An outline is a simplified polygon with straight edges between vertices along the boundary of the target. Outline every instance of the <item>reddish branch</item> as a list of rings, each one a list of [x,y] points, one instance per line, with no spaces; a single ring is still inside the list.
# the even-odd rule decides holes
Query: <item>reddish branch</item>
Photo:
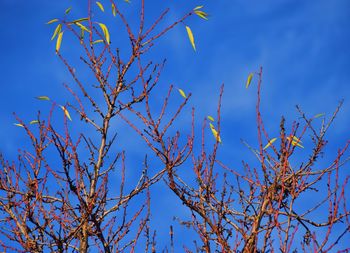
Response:
[[[93,77],[87,81],[82,81],[70,59],[60,52],[56,53],[72,76],[77,86],[64,85],[76,102],[64,105],[80,116],[81,124],[69,121],[66,114],[62,124],[58,123],[60,109],[54,101],[46,121],[38,113],[38,123],[36,128],[18,119],[30,141],[31,146],[19,152],[17,162],[10,163],[1,155],[0,186],[0,207],[1,213],[0,246],[4,251],[17,252],[87,252],[91,249],[100,252],[137,252],[141,249],[155,253],[156,239],[150,223],[150,187],[163,178],[169,188],[191,212],[191,217],[180,223],[190,227],[199,240],[194,245],[196,252],[293,252],[297,247],[304,252],[330,252],[343,241],[350,228],[350,213],[347,202],[349,176],[342,178],[349,142],[336,154],[333,162],[327,166],[318,161],[326,145],[325,135],[339,110],[339,106],[329,121],[323,123],[318,131],[313,117],[308,118],[298,106],[302,120],[288,126],[285,119],[281,119],[279,140],[267,148],[263,148],[271,139],[264,125],[260,109],[262,80],[262,68],[256,73],[258,79],[256,113],[258,139],[256,144],[246,145],[258,160],[256,164],[243,163],[243,169],[233,169],[217,159],[220,147],[218,139],[215,143],[206,139],[207,121],[203,121],[200,148],[195,148],[195,113],[192,109],[192,125],[187,136],[184,130],[176,130],[176,121],[185,108],[190,98],[191,93],[174,109],[169,105],[174,89],[171,85],[158,109],[152,108],[154,93],[165,63],[157,64],[145,60],[145,56],[159,38],[192,15],[192,11],[156,32],[156,28],[162,25],[169,10],[165,10],[149,27],[145,27],[145,0],[140,0],[139,27],[133,27],[120,9],[117,1],[111,1],[116,14],[123,25],[131,49],[129,55],[121,57],[121,49],[112,43],[107,43],[97,24],[92,10],[93,2],[88,0],[88,37],[83,37],[75,23],[62,19],[61,24],[79,41],[83,54],[80,58]],[[146,157],[138,182],[131,182],[124,177],[128,168],[125,159],[126,153],[121,145],[116,143],[118,135],[111,127],[116,120],[124,120],[141,138],[163,165],[150,174]],[[292,142],[294,136],[305,141],[309,135],[313,144],[309,154],[309,158],[299,163],[294,162],[299,147]],[[220,136],[221,126],[220,112],[223,90],[222,85],[218,103],[216,128]],[[306,194],[311,194],[316,202],[309,206],[304,205]],[[170,230],[171,250],[174,251],[174,232],[171,225]],[[103,44],[93,44],[96,39],[104,40]],[[183,171],[179,168],[186,168],[186,177],[182,177]],[[144,196],[144,202],[140,204],[139,197]],[[80,128],[85,122],[87,129]],[[193,176],[188,180],[189,170]],[[184,249],[190,253],[190,246]],[[96,132],[91,133],[90,125]]]
[[[117,17],[121,20],[129,39],[131,49],[128,58],[122,59],[119,48],[111,48],[118,45],[105,43],[96,45],[92,42],[105,37],[100,31],[92,9],[94,2],[88,1],[87,27],[90,31],[87,37],[83,37],[74,22],[66,21],[67,17],[60,22],[79,42],[84,54],[80,58],[90,71],[94,79],[89,80],[90,84],[81,80],[70,60],[60,52],[56,52],[72,76],[78,89],[64,85],[73,96],[75,102],[66,106],[80,115],[81,120],[98,131],[98,136],[90,134],[88,129],[77,134],[66,117],[62,126],[58,126],[56,113],[58,106],[54,101],[47,121],[42,120],[39,114],[37,130],[19,120],[31,141],[32,147],[20,152],[16,163],[11,164],[1,157],[2,169],[0,173],[0,209],[3,213],[1,217],[1,246],[4,250],[22,252],[41,252],[49,250],[53,252],[88,252],[92,247],[101,252],[123,252],[127,250],[135,252],[142,236],[146,235],[147,249],[152,243],[154,249],[155,239],[151,234],[149,225],[150,203],[149,187],[160,180],[169,167],[161,168],[149,176],[147,159],[138,182],[128,182],[125,178],[126,165],[123,147],[114,145],[118,135],[111,130],[111,122],[119,118],[128,120],[123,111],[136,111],[137,104],[148,103],[150,94],[158,82],[164,64],[143,63],[143,55],[149,51],[156,40],[191,15],[192,11],[168,26],[163,26],[160,32],[155,33],[155,28],[160,26],[168,10],[161,14],[159,18],[146,29],[145,24],[145,4],[142,0],[139,17],[140,21],[137,33],[119,8],[117,2],[112,1]],[[168,130],[188,100],[186,100],[174,114],[169,122],[161,129],[160,124],[165,112],[156,121],[146,120],[147,128],[145,140],[149,140],[149,146],[159,151],[158,156],[164,158],[174,150],[180,149],[174,166],[178,166],[188,155],[188,144],[181,148],[176,145],[178,133],[167,144],[164,140]],[[148,192],[144,203],[135,208],[135,198],[144,192]],[[111,179],[116,170],[121,172],[121,180],[118,188]],[[133,208],[128,207],[133,203]]]

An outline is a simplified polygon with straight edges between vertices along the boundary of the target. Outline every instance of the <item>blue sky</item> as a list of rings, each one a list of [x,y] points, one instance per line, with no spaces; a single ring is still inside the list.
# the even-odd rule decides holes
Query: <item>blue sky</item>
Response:
[[[256,144],[255,107],[255,99],[254,80],[251,88],[246,90],[244,86],[248,74],[262,66],[264,70],[263,81],[262,109],[266,125],[272,136],[277,135],[280,117],[284,114],[290,124],[298,115],[294,107],[298,103],[309,116],[324,112],[329,117],[341,99],[345,99],[344,105],[328,135],[330,142],[327,150],[335,154],[337,150],[350,136],[350,102],[348,98],[350,94],[350,35],[349,31],[350,19],[350,2],[346,0],[269,0],[175,1],[151,0],[147,10],[152,21],[164,7],[171,6],[171,11],[166,21],[170,21],[196,6],[203,4],[205,9],[210,15],[209,22],[195,17],[186,22],[192,29],[196,40],[197,52],[193,51],[189,42],[183,25],[178,26],[158,43],[152,56],[159,61],[167,57],[167,64],[161,79],[162,84],[166,87],[171,83],[194,95],[189,105],[196,107],[199,124],[201,119],[209,115],[215,115],[220,84],[225,83],[222,114],[222,134],[223,144],[220,155],[223,161],[230,166],[239,167],[242,160],[253,160],[253,156],[241,145],[240,138]],[[55,57],[54,44],[50,39],[53,28],[44,23],[55,17],[61,17],[66,7],[73,6],[71,15],[84,16],[85,11],[84,6],[74,1],[34,1],[0,0],[0,63],[1,79],[0,90],[2,97],[0,104],[0,151],[10,158],[15,158],[17,149],[25,144],[25,137],[19,128],[12,126],[15,121],[12,112],[29,121],[35,116],[38,109],[43,109],[42,103],[32,98],[39,95],[48,95],[63,103],[71,98],[62,86],[63,81],[72,85],[72,80],[61,62]],[[134,165],[137,159],[142,160],[145,150],[137,136],[130,133],[134,141],[129,144],[128,137],[121,136],[121,140],[127,143],[125,149],[130,151],[130,163]],[[169,191],[166,198],[156,201],[169,209],[156,213],[155,220],[171,219],[174,214],[171,204],[176,200]],[[62,43],[62,53],[75,54],[75,46],[67,40]],[[180,122],[176,126],[180,128],[189,127],[189,114],[185,114]],[[130,131],[127,126],[118,125],[115,130]],[[136,8],[137,0],[134,0],[129,8]],[[157,188],[164,190],[163,186],[156,186],[155,192]]]

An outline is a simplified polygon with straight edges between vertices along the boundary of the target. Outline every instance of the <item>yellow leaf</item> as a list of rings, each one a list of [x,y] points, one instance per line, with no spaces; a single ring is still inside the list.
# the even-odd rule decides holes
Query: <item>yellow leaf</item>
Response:
[[[53,40],[56,36],[57,34],[61,32],[62,25],[60,24],[59,23],[55,29],[53,36],[52,35],[51,40]]]
[[[107,44],[110,44],[110,37],[109,32],[105,24],[101,23],[98,23],[102,30],[106,40]]]
[[[69,14],[70,10],[71,12],[72,7],[70,7],[66,9],[65,12],[66,15]]]
[[[112,2],[112,13],[115,18],[116,15],[116,11],[115,6]]]
[[[31,123],[29,124],[36,124],[40,122],[37,120],[33,120],[29,122]]]
[[[185,98],[186,100],[187,97],[185,93],[182,89],[178,89],[179,92],[181,96]]]
[[[188,37],[194,50],[196,51],[196,45],[195,47],[194,37],[192,32],[190,28],[191,27],[186,26],[186,30],[187,30]]]
[[[72,121],[72,120],[68,111],[64,106],[60,106],[61,108],[64,112],[64,113],[69,120]]]
[[[14,124],[14,125],[20,127],[24,127],[24,125],[23,124],[15,123]]]
[[[246,87],[247,89],[250,85],[254,74],[252,73],[251,72],[248,76],[246,83]]]
[[[266,149],[274,143],[277,139],[278,138],[275,138],[271,139],[263,149],[265,150]]]
[[[104,8],[102,4],[100,2],[96,1],[97,6],[99,7],[102,12],[104,12]]]
[[[96,40],[91,43],[94,44],[105,42],[102,40]]]
[[[208,119],[213,122],[215,121],[213,117],[211,116],[207,116]]]
[[[220,143],[222,142],[220,136],[219,137],[218,133],[212,123],[210,123],[210,127],[213,134],[216,140]]]
[[[74,24],[81,28],[81,29],[90,33],[90,30],[83,25],[79,22],[75,22]]]
[[[45,24],[51,24],[60,20],[57,19],[53,19],[49,21]]]
[[[202,11],[197,10],[193,11],[195,12],[195,14],[202,18],[206,20],[208,20],[207,15],[208,17],[208,14]]]
[[[289,136],[288,135],[287,140],[290,141],[293,146],[297,146],[301,148],[305,148],[301,145],[302,141],[300,139],[295,136]]]
[[[63,33],[64,32],[60,32],[57,39],[56,46],[56,52],[58,52],[61,46],[62,39]]]
[[[39,96],[37,97],[36,98],[36,99],[41,100],[49,100],[51,99],[47,96]]]
[[[130,3],[132,2],[129,0],[124,0],[125,2]]]
[[[199,6],[198,6],[194,8],[194,12],[196,10],[202,9],[200,8],[203,8],[203,5]]]

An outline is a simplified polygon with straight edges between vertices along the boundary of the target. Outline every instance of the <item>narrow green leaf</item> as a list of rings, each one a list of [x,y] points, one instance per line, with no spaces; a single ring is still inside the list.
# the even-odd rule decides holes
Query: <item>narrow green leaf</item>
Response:
[[[293,140],[294,141],[302,143],[300,142],[302,142],[298,137],[294,136],[292,136]]]
[[[112,13],[115,18],[116,15],[116,9],[114,4],[112,2]]]
[[[35,99],[44,100],[49,100],[51,99],[47,96],[39,96],[34,98],[37,98]]]
[[[71,117],[67,109],[65,109],[67,108],[61,105],[61,107],[60,105],[61,109],[65,112],[64,113],[69,120],[72,121]]]
[[[321,113],[317,114],[313,117],[314,119],[325,116],[325,113]]]
[[[263,149],[265,150],[266,149],[272,145],[277,139],[278,138],[275,138],[271,139]]]
[[[213,117],[211,116],[207,116],[208,119],[213,122],[215,121]]]
[[[103,40],[99,39],[101,40],[96,40],[92,42],[92,44],[103,43],[105,41]]]
[[[36,124],[40,122],[37,120],[33,120],[29,122],[31,123],[29,124]]]
[[[79,22],[75,22],[74,24],[81,28],[81,29],[90,33],[90,30],[83,25]]]
[[[247,89],[250,85],[254,74],[252,73],[251,72],[248,76],[246,83],[246,87]]]
[[[212,133],[217,141],[220,143],[222,142],[221,139],[221,138],[218,133],[216,129],[215,128],[211,122],[210,125],[210,126]]]
[[[295,141],[292,141],[292,145],[295,146],[297,146],[301,148],[304,148],[304,146],[303,146],[299,143]]]
[[[196,15],[206,20],[208,20],[207,15],[208,17],[208,14],[202,11],[196,10],[194,11]]]
[[[203,6],[203,5],[199,6],[198,6],[194,8],[194,11],[198,10],[204,7]]]
[[[73,23],[87,21],[88,19],[88,17],[84,18],[82,18],[71,21],[70,23]]]
[[[83,39],[84,39],[85,31],[86,30],[82,29],[80,31],[80,38]],[[81,43],[82,43],[82,42],[81,41]]]
[[[63,32],[60,32],[57,39],[56,46],[56,52],[58,52],[61,46],[62,39],[63,35]]]
[[[110,44],[110,37],[108,29],[105,24],[101,23],[98,23],[102,30],[106,40],[107,44]]]
[[[61,32],[62,25],[60,24],[59,23],[55,29],[53,36],[52,35],[51,40],[53,40],[56,36],[57,34]]]
[[[196,48],[193,34],[191,29],[189,28],[191,27],[185,26],[186,28],[186,32],[187,30],[188,37],[192,46],[194,50],[195,52],[196,50]]]
[[[99,7],[102,12],[104,12],[104,8],[102,4],[98,1],[96,1],[97,6]]]
[[[73,7],[70,7],[65,10],[65,15],[68,15],[72,8]]]
[[[49,21],[45,24],[51,24],[56,22],[60,20],[57,19],[53,19]]]
[[[179,92],[181,96],[185,98],[186,100],[187,97],[185,93],[182,89],[178,89]]]
[[[305,147],[301,145],[302,141],[298,138],[295,136],[288,136],[287,139],[293,146],[297,146],[301,148],[303,148]]]
[[[37,98],[35,99],[42,100],[47,100],[47,101],[51,99],[47,96],[39,96],[34,98]]]

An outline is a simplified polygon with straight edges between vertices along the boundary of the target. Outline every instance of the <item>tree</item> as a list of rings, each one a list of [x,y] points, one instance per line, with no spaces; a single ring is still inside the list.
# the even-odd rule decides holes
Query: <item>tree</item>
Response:
[[[309,117],[299,108],[301,120],[288,127],[282,117],[280,124],[280,136],[272,138],[265,128],[260,108],[262,69],[250,74],[246,83],[247,89],[253,79],[257,79],[257,101],[256,112],[258,136],[258,148],[245,143],[258,160],[257,165],[243,164],[245,171],[230,168],[216,157],[221,146],[220,127],[221,100],[223,93],[222,85],[216,117],[210,116],[203,121],[202,131],[197,134],[194,108],[190,113],[186,108],[191,95],[171,85],[160,103],[156,101],[155,93],[165,62],[154,64],[148,57],[159,39],[194,15],[207,20],[207,15],[202,6],[196,7],[172,23],[166,24],[167,9],[149,26],[145,18],[145,1],[141,0],[139,5],[137,26],[127,18],[119,2],[111,0],[111,7],[106,3],[88,1],[88,16],[71,18],[67,9],[63,18],[50,20],[48,24],[55,24],[54,35],[57,55],[69,72],[76,83],[75,87],[64,85],[75,101],[62,105],[47,96],[38,96],[39,100],[50,102],[51,108],[46,118],[39,113],[36,119],[27,124],[18,118],[17,126],[23,127],[32,147],[19,152],[18,161],[11,163],[1,156],[0,188],[1,232],[3,238],[0,242],[4,252],[156,252],[156,235],[150,224],[151,215],[150,206],[152,185],[165,182],[168,187],[188,209],[192,216],[178,222],[189,227],[197,239],[194,252],[292,252],[297,249],[306,252],[328,252],[343,241],[350,228],[349,215],[346,198],[349,177],[342,179],[339,175],[340,169],[348,159],[346,153],[349,142],[339,150],[331,164],[321,169],[316,167],[326,143],[325,135],[338,112],[340,105],[329,121],[323,121],[321,128],[317,127],[319,115]],[[152,153],[151,157],[146,156],[137,182],[129,181],[125,176],[128,169],[125,159],[127,154],[122,145],[118,146],[118,133],[112,126],[118,122],[125,122],[142,138]],[[114,45],[111,25],[101,21],[98,14],[114,16],[122,24],[129,47]],[[84,65],[78,68],[73,64],[75,56],[66,56],[62,47],[68,37],[80,43],[82,54],[80,58]],[[308,159],[293,161],[297,149],[303,149],[302,141],[309,134],[314,144]],[[182,112],[192,114],[192,124],[188,130],[174,129],[174,124]],[[302,204],[304,194],[311,191],[321,195],[317,202],[305,208]],[[190,27],[184,25],[192,48],[196,50],[194,36]],[[157,170],[150,169],[148,161],[159,160]],[[212,131],[214,143],[205,133],[208,128]],[[171,248],[173,252],[173,230],[170,226]],[[169,105],[173,98],[179,105],[175,108]],[[192,245],[186,245],[184,250],[191,252]],[[313,217],[313,212],[323,220]],[[89,72],[81,72],[84,66]],[[326,191],[321,190],[326,183]]]

